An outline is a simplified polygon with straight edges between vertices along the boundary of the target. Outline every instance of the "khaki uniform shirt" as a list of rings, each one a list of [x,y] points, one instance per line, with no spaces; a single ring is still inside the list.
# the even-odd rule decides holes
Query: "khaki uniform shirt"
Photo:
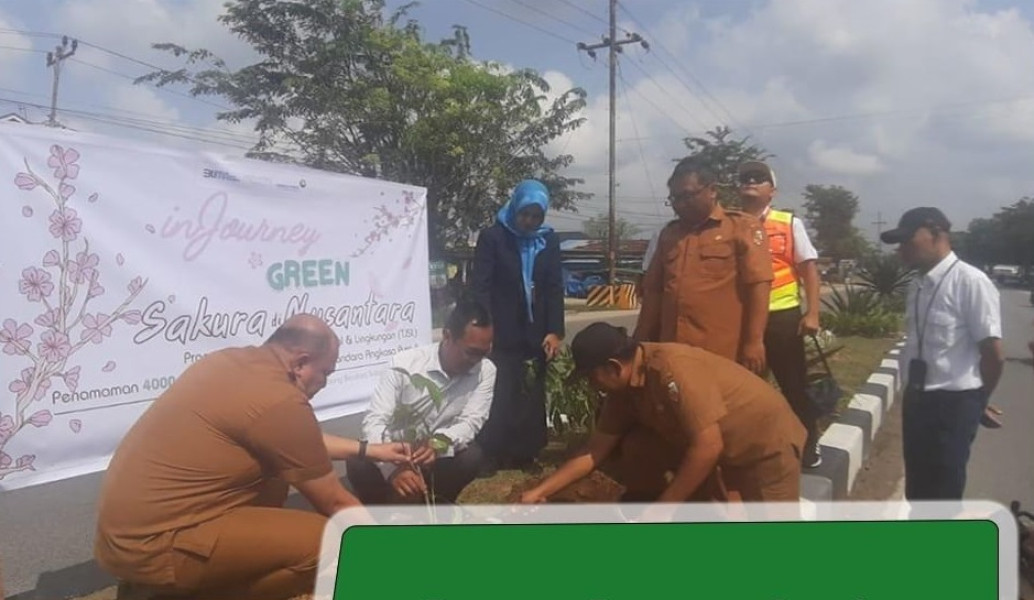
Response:
[[[686,448],[700,432],[717,423],[725,446],[718,465],[733,468],[747,467],[780,453],[799,453],[807,433],[783,396],[765,381],[737,363],[701,349],[677,343],[650,343],[646,342],[635,358],[631,388],[627,393],[606,398],[597,428],[602,433],[621,436],[637,425],[653,430],[660,439],[675,448]]]
[[[239,507],[282,505],[289,485],[320,477],[333,470],[316,417],[306,395],[288,379],[288,366],[267,346],[219,350],[192,365],[152,404],[127,433],[109,464],[100,497],[95,554],[99,564],[115,575],[154,585],[169,585],[174,579],[171,549],[177,548],[208,557],[217,541],[217,528],[204,528],[211,533],[201,534],[189,528],[219,517]]]
[[[709,218],[698,228],[690,229],[679,221],[670,222],[661,232],[656,253],[643,279],[643,299],[635,337],[643,341],[679,342],[703,348],[733,360],[738,360],[741,345],[745,312],[745,288],[750,284],[773,281],[771,258],[763,226],[755,217],[739,211],[727,210],[716,204]]]

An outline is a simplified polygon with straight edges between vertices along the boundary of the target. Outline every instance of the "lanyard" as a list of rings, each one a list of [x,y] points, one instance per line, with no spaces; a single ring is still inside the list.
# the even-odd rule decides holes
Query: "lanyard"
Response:
[[[951,271],[960,260],[957,258],[948,268],[945,273],[936,284],[931,294],[930,300],[926,307],[926,311],[922,320],[922,327],[920,327],[919,309],[919,297],[922,287],[918,288],[915,298],[915,308],[916,328],[918,340],[918,358],[922,360],[923,337],[924,339],[925,330],[929,320],[929,315],[938,290]]]

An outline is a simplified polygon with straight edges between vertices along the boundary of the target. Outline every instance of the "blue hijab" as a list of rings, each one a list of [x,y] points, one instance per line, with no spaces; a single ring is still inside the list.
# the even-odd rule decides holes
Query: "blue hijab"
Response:
[[[546,246],[546,235],[553,232],[553,228],[544,224],[534,231],[527,233],[521,232],[517,226],[517,215],[521,210],[530,206],[539,206],[544,213],[548,210],[549,194],[545,185],[538,181],[529,179],[521,182],[515,187],[510,199],[497,213],[497,221],[516,236],[522,264],[522,272],[529,322],[534,322],[532,306],[533,289],[532,276],[536,257]]]

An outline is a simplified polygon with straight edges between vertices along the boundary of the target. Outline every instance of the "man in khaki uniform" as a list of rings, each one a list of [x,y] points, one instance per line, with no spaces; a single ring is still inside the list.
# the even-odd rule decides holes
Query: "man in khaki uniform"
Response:
[[[633,489],[637,481],[630,477],[621,482],[642,501],[677,503],[692,499],[720,467],[725,488],[747,502],[799,502],[800,459],[807,433],[784,399],[771,385],[739,364],[701,349],[677,343],[638,343],[628,337],[624,330],[598,321],[576,335],[571,345],[576,375],[586,375],[593,387],[607,395],[598,424],[583,454],[567,462],[559,470],[521,498],[524,503],[540,502],[601,466],[626,435],[642,428],[653,434],[640,440],[651,445],[662,462],[639,466],[649,471],[659,466],[674,473],[670,482],[651,490]]]
[[[773,273],[764,228],[756,218],[742,212],[723,208],[717,201],[717,179],[713,169],[691,156],[678,164],[668,182],[671,204],[679,218],[663,228],[659,235],[657,246],[643,279],[642,305],[635,333],[636,340],[655,342],[679,342],[702,348],[740,363],[756,373],[765,371],[764,334],[768,317],[769,297]]]
[[[340,510],[360,504],[341,484],[330,462],[360,455],[383,461],[405,462],[408,449],[401,444],[370,445],[322,434],[309,401],[325,386],[328,376],[335,370],[340,340],[324,322],[310,315],[299,315],[288,320],[263,346],[221,350],[193,364],[156,400],[127,433],[109,464],[100,497],[94,557],[102,568],[138,590],[155,593],[190,594],[190,598],[288,598],[313,591],[323,533],[328,518]],[[290,485],[297,489],[310,501],[316,512],[283,509]]]

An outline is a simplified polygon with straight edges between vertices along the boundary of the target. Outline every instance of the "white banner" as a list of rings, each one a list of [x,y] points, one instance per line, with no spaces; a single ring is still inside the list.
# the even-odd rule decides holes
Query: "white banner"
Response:
[[[209,352],[227,347],[262,343],[287,316],[307,311],[328,320],[343,342],[337,371],[313,403],[321,420],[364,411],[377,378],[394,352],[432,340],[428,278],[426,189],[296,167],[173,149],[107,137],[24,125],[0,124],[0,385],[0,490],[9,490],[102,470],[128,428],[186,367]]]

